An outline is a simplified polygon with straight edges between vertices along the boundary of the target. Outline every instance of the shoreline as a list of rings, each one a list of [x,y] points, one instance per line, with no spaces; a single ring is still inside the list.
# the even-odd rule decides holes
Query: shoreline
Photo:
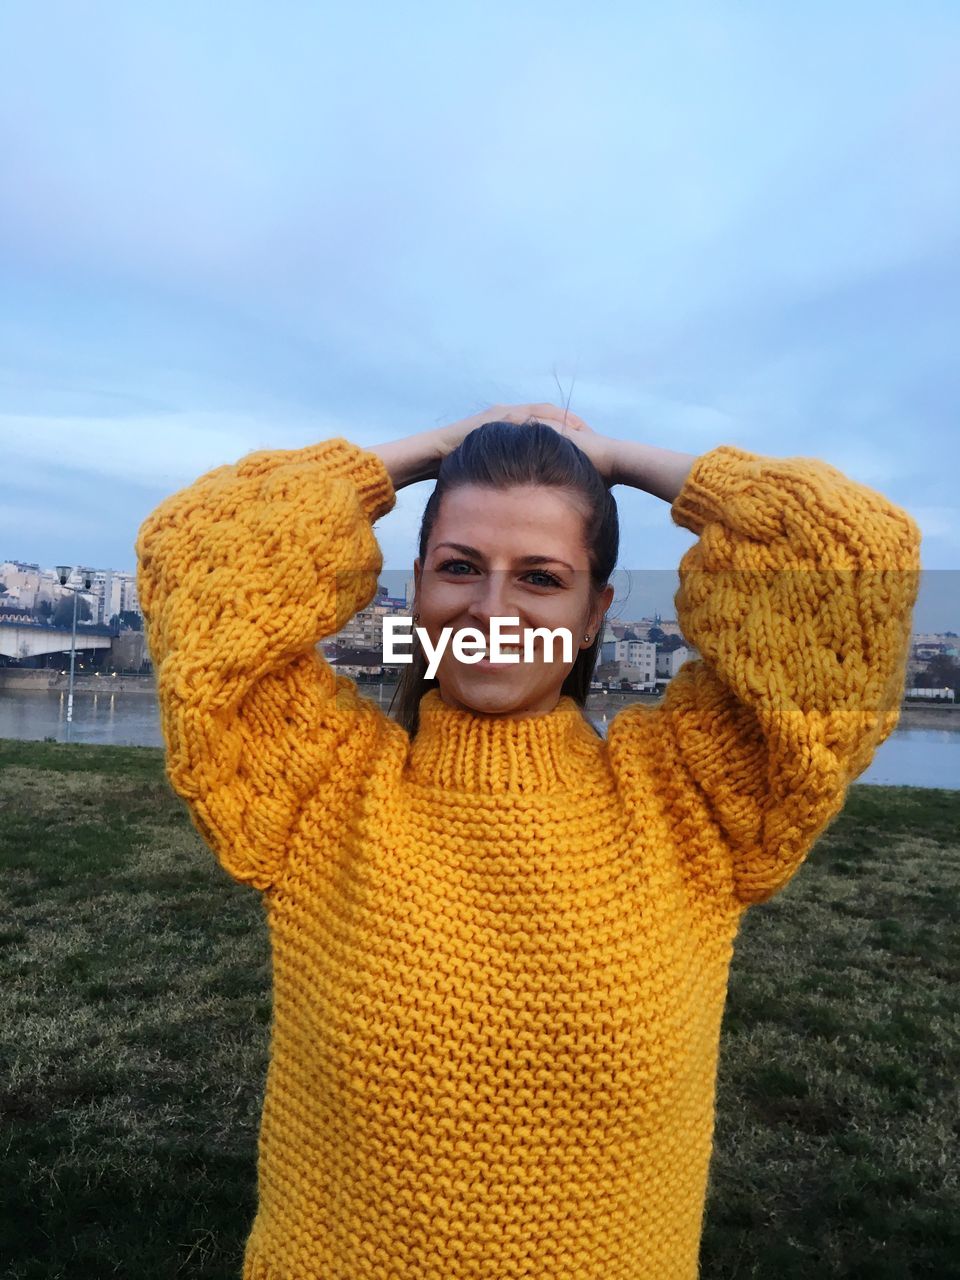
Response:
[[[156,698],[154,675],[75,676],[73,694],[101,694]],[[960,732],[960,703],[932,705],[912,702],[903,704],[897,728],[934,728]],[[52,678],[47,670],[0,669],[0,694],[7,692],[48,693],[53,692],[66,693],[69,688],[69,677],[58,675]],[[601,711],[606,707],[618,710],[623,706],[639,700],[651,706],[657,706],[663,698],[632,692],[608,692],[592,691],[587,705],[592,712]],[[363,696],[380,687],[379,682],[364,683],[357,686]],[[386,682],[383,687],[388,694],[397,686]]]

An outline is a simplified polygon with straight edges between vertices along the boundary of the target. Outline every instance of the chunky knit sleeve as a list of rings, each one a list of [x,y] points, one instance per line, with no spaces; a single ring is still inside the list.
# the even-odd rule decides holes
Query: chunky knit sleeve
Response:
[[[743,905],[768,900],[791,879],[815,841],[843,806],[847,786],[863,772],[898,721],[905,682],[913,606],[918,591],[920,531],[909,513],[820,460],[804,458],[768,458],[725,444],[697,458],[671,508],[672,520],[699,536],[681,559],[675,603],[680,630],[702,656],[682,665],[657,708],[627,707],[612,720],[607,736],[612,760],[627,793],[655,782],[672,824],[686,843],[692,872],[707,892],[730,891]]]
[[[343,675],[337,676],[316,647],[320,638],[334,634],[373,598],[383,558],[370,524],[393,507],[395,495],[389,474],[379,457],[339,437],[303,449],[254,451],[235,464],[218,467],[163,501],[141,525],[136,542],[138,591],[156,677],[170,784],[187,803],[196,827],[234,879],[267,890],[281,871],[289,836],[307,798],[327,779],[361,777],[384,714]]]

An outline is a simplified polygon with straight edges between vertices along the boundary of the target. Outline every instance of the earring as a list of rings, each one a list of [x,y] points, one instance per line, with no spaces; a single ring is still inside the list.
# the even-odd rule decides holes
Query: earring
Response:
[[[419,619],[419,613],[415,613],[413,616],[413,621],[416,623]]]
[[[586,634],[588,635],[585,635],[584,640],[589,643],[590,638],[590,634]]]

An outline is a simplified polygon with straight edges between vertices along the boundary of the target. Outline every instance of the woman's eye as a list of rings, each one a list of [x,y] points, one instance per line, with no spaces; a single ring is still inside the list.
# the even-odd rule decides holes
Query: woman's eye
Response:
[[[545,580],[534,584],[543,587],[559,587],[563,585],[556,577],[545,571],[535,570],[527,574],[527,578],[539,578]],[[473,567],[466,561],[450,560],[438,565],[438,572],[452,572],[455,567],[464,565],[469,571]],[[467,576],[455,572],[452,576]]]

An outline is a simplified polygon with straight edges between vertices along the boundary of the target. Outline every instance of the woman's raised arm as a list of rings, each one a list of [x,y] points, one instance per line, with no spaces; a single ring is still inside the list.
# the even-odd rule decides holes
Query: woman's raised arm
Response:
[[[143,522],[136,540],[138,589],[153,664],[167,752],[166,772],[173,789],[187,802],[193,821],[224,867],[236,879],[260,889],[270,888],[282,870],[291,835],[306,803],[321,785],[350,786],[362,778],[386,716],[343,675],[336,676],[317,648],[318,640],[334,634],[374,597],[383,557],[370,525],[396,502],[390,475],[380,458],[340,437],[301,449],[260,451],[216,469],[164,500]]]
[[[899,719],[909,650],[912,613],[919,585],[920,528],[906,511],[818,459],[766,457],[723,444],[696,458],[672,499],[671,519],[699,536],[681,558],[675,602],[680,629],[703,657],[683,664],[657,708],[628,707],[615,716],[608,730],[609,754],[626,794],[639,804],[654,784],[675,828],[684,833],[686,874],[704,893],[746,904],[767,900],[788,882],[821,832],[842,808],[848,785],[864,771]],[[669,496],[683,463],[672,474],[668,458],[658,482]]]

